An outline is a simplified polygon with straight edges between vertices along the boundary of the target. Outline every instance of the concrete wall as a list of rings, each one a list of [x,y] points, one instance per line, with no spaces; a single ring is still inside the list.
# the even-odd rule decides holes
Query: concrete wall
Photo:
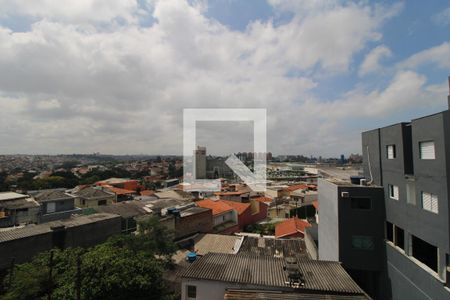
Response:
[[[0,270],[10,266],[12,258],[15,258],[15,263],[21,263],[29,261],[38,253],[49,250],[56,247],[54,236],[54,232],[51,231],[39,234],[0,243]],[[121,233],[121,222],[118,215],[116,218],[106,219],[87,224],[78,225],[66,228],[63,238],[64,247],[89,247],[103,242],[110,236]],[[46,226],[44,225],[36,225],[39,226]]]
[[[404,299],[413,300],[450,299],[450,293],[449,289],[445,288],[442,282],[436,277],[424,269],[418,267],[416,262],[413,261],[390,244],[386,244],[386,248],[388,264],[387,266],[388,274],[388,281],[391,289],[392,297],[391,299],[397,299],[402,300]]]
[[[338,189],[336,185],[323,179],[318,179],[318,187],[319,193],[318,198],[320,210],[319,211],[319,219],[320,219],[318,236],[319,240],[319,259],[322,260],[339,261],[339,228],[338,195]]]
[[[199,232],[204,233],[209,233],[213,231],[213,221],[212,210],[208,210],[203,212],[175,219],[175,237],[176,239],[192,235]]]
[[[362,133],[362,141],[363,163],[363,170],[366,177],[368,181],[372,179],[373,183],[377,185],[382,185],[381,167],[380,140],[380,130],[378,129],[373,130]],[[370,176],[371,173],[372,178]]]

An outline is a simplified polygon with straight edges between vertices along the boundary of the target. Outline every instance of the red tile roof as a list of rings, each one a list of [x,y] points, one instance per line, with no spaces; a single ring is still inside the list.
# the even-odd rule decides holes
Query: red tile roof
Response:
[[[214,193],[215,195],[220,196],[237,196],[249,193],[246,191],[235,191],[233,192],[218,192]]]
[[[307,190],[308,189],[308,185],[306,184],[298,184],[296,185],[292,185],[287,188],[288,191],[290,192],[301,189],[303,190]]]
[[[143,190],[139,193],[143,196],[153,196],[155,193],[155,191],[153,190]]]
[[[208,208],[212,210],[214,216],[217,215],[233,210],[233,208],[225,203],[224,203],[220,201],[215,201],[208,199],[204,199],[206,200],[201,200],[196,202],[197,206],[205,208]]]
[[[263,197],[263,196],[261,197],[256,197],[251,199],[258,201],[259,202],[269,203],[272,203],[273,199],[268,197]]]
[[[121,195],[132,194],[136,192],[134,191],[128,190],[114,187],[109,185],[103,185],[103,187],[116,194],[117,195]]]
[[[220,202],[222,202],[226,204],[235,209],[238,213],[240,215],[246,211],[246,210],[250,208],[251,205],[248,203],[243,203],[232,201],[224,200],[220,200]]]
[[[275,230],[275,237],[278,238],[285,237],[299,233],[304,233],[305,229],[306,228],[312,226],[305,220],[303,220],[296,217],[289,219],[280,223],[276,225]]]

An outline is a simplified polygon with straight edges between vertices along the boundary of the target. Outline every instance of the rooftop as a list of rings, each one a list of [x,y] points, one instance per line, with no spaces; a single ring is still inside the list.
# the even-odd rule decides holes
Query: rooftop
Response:
[[[246,290],[228,289],[224,296],[224,300],[250,300],[259,299],[282,300],[312,300],[310,299],[319,300],[366,300],[370,299],[366,295],[358,294],[346,295],[324,294],[310,293],[306,292],[298,293],[279,291],[257,290]]]
[[[297,233],[304,233],[306,227],[310,227],[311,225],[305,220],[300,219],[296,217],[294,217],[280,223],[276,225],[275,230],[275,237],[280,238],[296,234]]]
[[[134,200],[132,201],[128,201],[116,203],[110,205],[100,206],[94,209],[100,212],[115,214],[119,215],[124,218],[130,218],[151,213],[143,207],[145,207],[145,203],[141,201]]]
[[[364,294],[363,290],[353,281],[343,268],[339,262],[320,261],[312,260],[302,260],[298,261],[298,268],[304,278],[304,285],[297,288],[293,288],[289,286],[289,282],[288,273],[282,268],[286,265],[285,259],[267,256],[236,254],[227,254],[209,253],[196,261],[188,268],[180,272],[179,276],[183,278],[228,282],[236,284],[249,284],[258,286],[273,287],[281,287],[287,290],[297,290],[322,291],[332,293]]]
[[[11,200],[27,198],[30,196],[26,195],[25,195],[13,192],[1,192],[0,195],[0,201],[11,201]]]
[[[226,235],[212,234],[203,234],[205,235],[200,235],[198,241],[196,241],[194,247],[197,254],[201,255],[205,255],[211,252],[217,253],[232,254],[236,254],[239,249],[240,244],[242,243],[243,237]]]
[[[199,207],[208,208],[212,210],[213,211],[213,215],[219,215],[226,212],[233,210],[233,208],[225,203],[224,203],[220,201],[215,201],[208,199],[204,199],[206,200],[201,200],[196,202]]]
[[[220,200],[220,202],[222,202],[226,204],[235,209],[238,213],[240,215],[246,211],[246,210],[250,208],[251,204],[247,203],[242,203],[233,201],[225,200]]]
[[[266,255],[274,257],[287,257],[308,258],[309,256],[307,252],[305,243],[303,239],[280,239],[260,237],[245,236],[244,240],[239,250],[239,253],[255,254],[260,255]]]
[[[37,225],[29,225],[24,227],[18,228],[8,228],[0,231],[0,243],[9,241],[33,236],[47,233],[52,231],[51,227],[64,225],[67,228],[88,224],[100,221],[118,218],[118,216],[113,214],[102,213],[83,216],[72,216],[71,218],[64,220],[50,222]]]
[[[34,197],[38,202],[43,202],[59,200],[68,199],[73,198],[73,196],[69,194],[66,193],[65,190],[58,189],[55,189],[51,190],[46,190],[38,192]]]

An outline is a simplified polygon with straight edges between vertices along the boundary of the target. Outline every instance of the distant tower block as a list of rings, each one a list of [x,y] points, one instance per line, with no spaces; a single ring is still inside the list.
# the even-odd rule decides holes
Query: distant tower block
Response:
[[[199,145],[195,151],[195,175],[196,179],[206,179],[206,147],[201,147]]]

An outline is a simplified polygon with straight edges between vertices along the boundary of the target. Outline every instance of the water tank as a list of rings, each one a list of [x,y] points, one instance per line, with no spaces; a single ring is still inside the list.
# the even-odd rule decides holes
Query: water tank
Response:
[[[191,263],[195,261],[197,257],[197,254],[194,252],[189,252],[187,255],[186,260]]]

